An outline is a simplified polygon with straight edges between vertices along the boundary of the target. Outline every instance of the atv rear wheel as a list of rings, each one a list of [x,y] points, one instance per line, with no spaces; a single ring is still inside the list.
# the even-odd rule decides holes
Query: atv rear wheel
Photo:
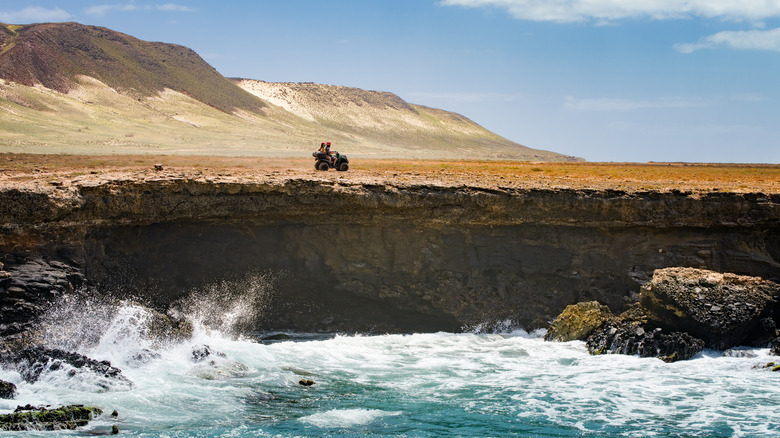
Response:
[[[328,163],[324,161],[321,161],[317,163],[317,169],[323,171],[327,171],[329,168],[330,167]]]

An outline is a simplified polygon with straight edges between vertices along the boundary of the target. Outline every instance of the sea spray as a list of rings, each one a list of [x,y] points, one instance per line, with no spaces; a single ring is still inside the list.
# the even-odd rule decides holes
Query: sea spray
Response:
[[[213,283],[192,291],[172,305],[169,311],[172,315],[189,320],[200,330],[210,330],[218,332],[223,335],[235,337],[253,330],[257,323],[261,321],[275,290],[276,285],[282,273],[277,273],[266,271],[250,273],[234,279],[226,279]]]

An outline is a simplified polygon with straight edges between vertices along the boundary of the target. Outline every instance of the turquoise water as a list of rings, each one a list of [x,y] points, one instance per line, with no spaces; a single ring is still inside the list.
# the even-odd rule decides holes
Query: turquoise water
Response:
[[[80,431],[16,433],[20,436],[81,436],[107,432],[116,423],[123,436],[152,437],[220,437],[369,436],[442,437],[575,436],[579,437],[640,436],[677,437],[779,436],[780,432],[780,375],[760,367],[773,359],[766,349],[741,350],[738,357],[724,357],[710,350],[689,361],[667,364],[659,360],[617,355],[589,356],[583,342],[546,343],[538,333],[512,332],[500,334],[450,333],[367,336],[293,334],[294,340],[264,344],[249,338],[228,336],[199,324],[192,341],[162,347],[145,340],[140,329],[145,310],[128,304],[116,311],[98,341],[79,348],[81,352],[99,360],[107,359],[123,370],[133,384],[110,384],[108,391],[96,383],[93,375],[62,369],[44,375],[36,384],[25,384],[15,370],[0,370],[0,378],[19,385],[17,400],[0,400],[0,410],[9,411],[19,404],[52,405],[77,403],[98,406],[108,413],[116,408],[120,417],[101,416]],[[199,363],[192,360],[192,350],[206,345],[225,354]],[[317,382],[308,388],[297,383],[306,378]],[[144,349],[145,360],[137,358]]]

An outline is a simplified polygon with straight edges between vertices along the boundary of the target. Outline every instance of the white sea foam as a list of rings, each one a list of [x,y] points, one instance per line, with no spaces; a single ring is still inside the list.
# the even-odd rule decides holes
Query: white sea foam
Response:
[[[748,349],[749,354],[724,357],[708,350],[691,360],[668,364],[659,360],[617,355],[590,356],[583,342],[551,343],[523,332],[363,336],[301,337],[301,341],[261,344],[198,324],[191,340],[171,345],[148,343],[143,335],[145,311],[129,302],[112,309],[95,308],[91,314],[101,322],[75,321],[68,329],[100,327],[98,338],[77,343],[80,352],[99,360],[110,359],[133,383],[133,387],[102,391],[99,378],[64,368],[45,375],[35,384],[25,383],[15,370],[0,370],[0,378],[18,384],[19,394],[13,402],[0,401],[0,410],[12,410],[17,404],[88,404],[119,411],[123,433],[142,437],[167,433],[172,436],[311,436],[313,427],[328,429],[330,435],[365,433],[386,436],[416,434],[435,436],[583,435],[588,436],[776,436],[780,431],[777,402],[780,398],[780,373],[773,373],[763,366],[774,359],[766,349]],[[206,345],[219,354],[205,361],[193,360],[193,350]],[[317,383],[306,389],[297,383],[303,376]],[[95,427],[110,426],[111,419],[98,419]],[[147,356],[133,359],[139,351]]]
[[[373,409],[334,409],[300,418],[301,422],[313,425],[322,428],[344,428],[368,424],[381,418],[391,416],[397,416],[402,414],[402,412],[389,412]]]

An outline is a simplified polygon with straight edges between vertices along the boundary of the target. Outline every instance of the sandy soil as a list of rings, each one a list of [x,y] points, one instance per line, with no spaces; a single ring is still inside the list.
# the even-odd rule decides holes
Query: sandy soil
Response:
[[[486,188],[561,188],[633,191],[679,191],[696,193],[717,192],[749,192],[769,194],[780,194],[780,165],[656,163],[536,163],[505,161],[469,161],[352,160],[349,172],[317,171],[312,158],[285,159],[281,158],[181,156],[95,156],[0,154],[0,187],[28,188],[77,184],[95,184],[109,180],[188,178],[210,181],[282,182],[289,179],[318,179],[351,184],[363,183],[367,184],[464,186]],[[154,165],[162,165],[163,170],[154,170]]]

